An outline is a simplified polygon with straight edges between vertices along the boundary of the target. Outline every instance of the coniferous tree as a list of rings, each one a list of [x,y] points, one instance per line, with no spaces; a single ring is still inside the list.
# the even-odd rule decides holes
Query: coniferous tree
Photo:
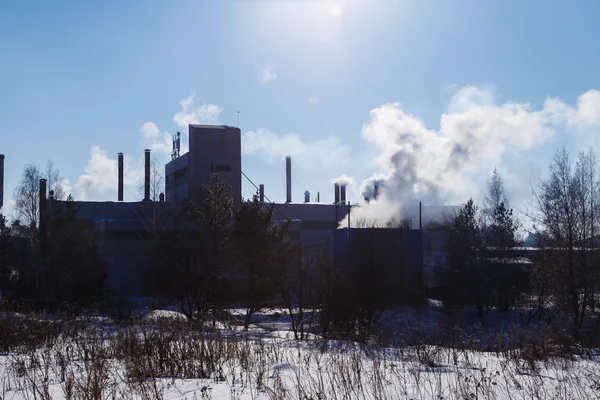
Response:
[[[182,208],[175,207],[153,228],[152,247],[150,258],[153,274],[154,287],[158,295],[176,300],[179,309],[189,320],[205,320],[210,312],[214,318],[222,308],[224,284],[229,274],[231,240],[233,217],[233,200],[230,186],[220,179],[219,174],[213,174],[208,184],[203,186],[204,195],[199,203],[191,202]]]
[[[248,328],[252,315],[260,309],[261,305],[265,299],[272,298],[277,294],[276,282],[278,274],[282,272],[283,264],[287,261],[282,256],[288,254],[288,243],[286,238],[287,234],[288,224],[280,226],[272,223],[273,206],[265,207],[263,203],[259,201],[259,197],[256,193],[252,198],[241,202],[240,207],[235,216],[234,234],[236,257],[239,269],[246,282],[246,312],[244,326]]]

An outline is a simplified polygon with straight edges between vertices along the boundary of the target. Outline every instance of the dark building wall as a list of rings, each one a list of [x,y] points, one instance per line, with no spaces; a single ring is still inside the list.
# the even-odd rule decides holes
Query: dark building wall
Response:
[[[146,271],[148,267],[148,235],[154,223],[169,215],[177,205],[167,203],[150,202],[76,202],[76,214],[90,229],[91,233],[95,234],[107,263],[107,275],[106,286],[108,293],[118,298],[133,298],[146,296],[145,283],[143,277],[147,276]],[[65,202],[59,201],[53,201],[51,206],[52,210],[65,209]]]
[[[171,161],[165,165],[165,173],[166,201],[175,203],[182,202],[188,199],[189,195],[189,153],[185,153],[185,154]]]
[[[392,303],[400,303],[407,299],[421,294],[423,286],[423,248],[422,231],[393,228],[345,228],[335,231],[334,256],[334,265],[339,270],[354,274],[362,268],[373,268],[375,278],[383,298]]]
[[[189,125],[189,161],[188,165],[189,181],[189,197],[193,200],[199,200],[202,196],[202,184],[209,183],[211,173],[218,173],[231,187],[235,205],[238,206],[240,201],[242,187],[241,178],[241,133],[239,128],[217,125]]]

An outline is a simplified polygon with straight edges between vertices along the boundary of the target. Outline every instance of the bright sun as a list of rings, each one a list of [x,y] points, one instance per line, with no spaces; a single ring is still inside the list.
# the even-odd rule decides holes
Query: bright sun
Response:
[[[339,18],[342,16],[344,9],[343,3],[339,2],[330,6],[330,13],[333,17],[338,18]]]

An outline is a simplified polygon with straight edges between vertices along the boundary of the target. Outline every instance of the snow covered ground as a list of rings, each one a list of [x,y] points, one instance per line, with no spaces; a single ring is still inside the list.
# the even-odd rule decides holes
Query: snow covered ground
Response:
[[[112,325],[97,325],[85,332],[65,334],[31,346],[18,346],[0,357],[0,399],[311,399],[600,399],[600,356],[591,350],[570,358],[533,359],[517,350],[494,353],[488,353],[426,345],[392,348],[359,345],[354,342],[313,340],[304,342],[294,341],[289,330],[272,330],[285,326],[276,313],[264,316],[249,332],[243,332],[240,327],[222,327],[215,331],[201,333],[182,322],[180,315],[172,312],[152,312],[143,324],[117,328]]]

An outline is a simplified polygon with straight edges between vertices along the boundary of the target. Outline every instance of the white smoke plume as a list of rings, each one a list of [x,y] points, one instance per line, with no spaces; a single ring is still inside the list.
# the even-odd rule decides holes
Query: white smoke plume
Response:
[[[348,187],[352,187],[356,186],[354,177],[350,177],[344,174],[332,180],[331,183],[332,184],[344,185]]]
[[[360,184],[363,195],[372,198],[374,182],[379,183],[380,195],[378,199],[352,211],[355,219],[385,220],[418,213],[418,202],[434,205],[463,203],[480,192],[484,186],[481,181],[482,174],[500,163],[505,154],[518,154],[544,144],[560,132],[587,129],[600,123],[600,92],[592,90],[580,95],[577,105],[572,106],[556,98],[548,98],[540,110],[533,110],[529,104],[510,102],[498,104],[490,91],[472,86],[459,90],[451,100],[447,113],[441,115],[439,130],[428,129],[420,119],[403,111],[398,103],[386,104],[372,110],[370,122],[363,126],[362,135],[367,141],[376,145],[382,151],[375,161],[381,170]]]
[[[385,186],[385,182],[389,177],[383,174],[376,174],[368,178],[361,183],[360,188],[362,198],[371,200],[375,198],[375,186],[377,186],[380,193]]]

